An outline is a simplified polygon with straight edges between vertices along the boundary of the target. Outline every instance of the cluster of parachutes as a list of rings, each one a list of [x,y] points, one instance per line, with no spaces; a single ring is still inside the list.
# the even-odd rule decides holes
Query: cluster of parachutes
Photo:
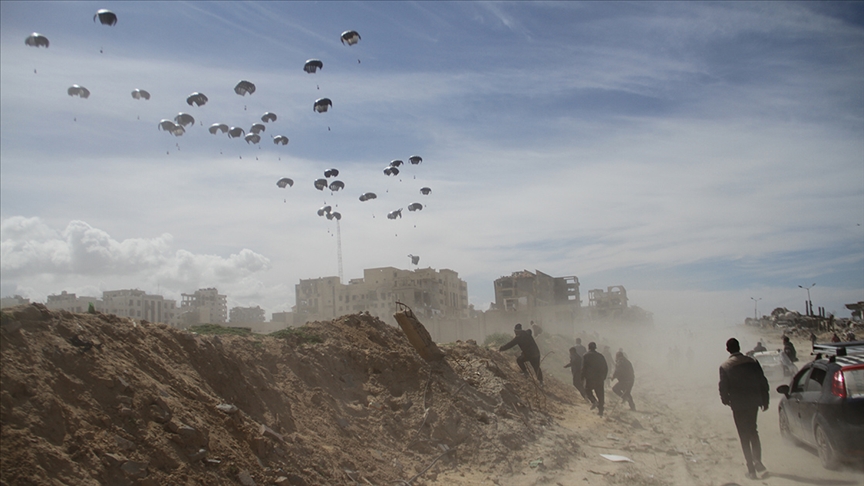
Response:
[[[274,123],[278,118],[276,114],[268,111],[261,116],[261,123],[255,123],[247,130],[240,126],[233,126],[219,122],[209,125],[208,130],[211,135],[225,134],[229,139],[242,138],[248,144],[259,144],[261,140],[261,133],[266,132],[266,124]],[[191,113],[180,112],[172,118],[161,119],[158,123],[157,128],[175,137],[182,137],[188,128],[195,127],[196,119]],[[324,178],[313,180],[313,186],[320,191],[328,190],[333,194],[345,189],[345,182],[335,179],[339,174],[338,169],[332,168],[324,171]],[[99,9],[93,17],[93,21],[108,26],[115,26],[118,22],[118,16],[110,10]],[[50,42],[47,36],[34,32],[25,39],[25,45],[38,48],[49,48]],[[199,92],[192,92],[185,100],[188,107],[201,108],[210,101],[206,94]],[[253,95],[256,91],[255,84],[247,80],[241,80],[233,88],[235,93],[240,96]],[[91,94],[90,89],[73,83],[67,90],[69,97],[89,98]],[[326,204],[317,210],[317,214],[330,220],[340,221],[343,215]],[[333,105],[332,99],[322,97],[313,101],[313,111],[317,113],[326,113]],[[349,30],[342,33],[340,37],[342,44],[349,46],[355,45],[362,39],[357,31]],[[392,161],[382,170],[387,177],[397,177],[404,162],[398,159]],[[323,69],[323,62],[318,59],[308,59],[302,68],[306,73],[314,74]],[[151,92],[136,87],[131,93],[133,99],[146,101],[151,99]],[[283,177],[276,182],[277,187],[283,189],[294,186],[294,180],[288,177]],[[285,146],[290,142],[287,136],[279,134],[271,137],[274,144]],[[367,202],[379,198],[375,192],[364,192],[359,197],[359,202]],[[402,218],[402,208],[387,212],[387,219],[393,220]],[[418,202],[413,202],[406,207],[412,212],[423,210],[424,205]],[[419,155],[413,155],[407,159],[411,165],[419,165],[424,160]],[[432,189],[424,187],[419,190],[422,195],[429,195]],[[419,256],[408,255],[415,266],[419,261]]]

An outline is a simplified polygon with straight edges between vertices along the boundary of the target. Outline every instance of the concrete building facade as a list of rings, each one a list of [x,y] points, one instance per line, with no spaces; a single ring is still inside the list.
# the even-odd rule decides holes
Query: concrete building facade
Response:
[[[560,277],[553,277],[537,270],[533,273],[526,270],[498,278],[494,283],[495,297],[494,309],[504,311],[525,311],[539,307],[564,305],[579,307],[581,303],[579,291],[579,280],[576,276]]]
[[[19,295],[15,295],[11,297],[4,297],[0,298],[0,308],[14,307],[20,305],[30,304],[30,298],[25,298]]]
[[[101,310],[97,305],[97,310],[111,314],[154,322],[165,323],[176,327],[178,323],[179,313],[175,299],[166,299],[160,295],[151,295],[141,290],[131,289],[104,291],[101,303]]]
[[[87,296],[77,297],[75,293],[69,293],[64,290],[59,294],[51,295],[47,296],[46,307],[50,310],[63,310],[76,313],[83,313],[88,311],[91,303],[97,311],[103,311],[103,300],[97,297],[91,297]]]
[[[238,307],[230,308],[229,317],[229,323],[233,325],[262,323],[266,321],[265,312],[260,306],[250,307]]]
[[[211,324],[225,324],[228,318],[227,299],[226,295],[219,294],[217,288],[200,289],[191,294],[181,293],[182,300],[180,310],[181,320],[184,325]]]
[[[458,278],[458,273],[448,269],[437,271],[431,268],[411,270],[404,270],[393,267],[365,269],[363,279],[351,279],[348,284],[342,284],[337,276],[303,280],[295,287],[296,304],[294,310],[295,324],[301,324],[308,321],[335,318],[341,315],[368,312],[388,322],[392,321],[392,316],[397,310],[397,302],[407,305],[420,317],[445,317],[454,318],[467,317],[469,310],[467,288],[467,283]]]

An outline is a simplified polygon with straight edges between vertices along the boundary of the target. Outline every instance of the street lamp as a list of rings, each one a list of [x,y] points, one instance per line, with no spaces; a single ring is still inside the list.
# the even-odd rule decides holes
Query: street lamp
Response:
[[[814,283],[807,287],[801,286],[803,285],[798,285],[798,287],[806,290],[807,292],[808,297],[806,305],[807,309],[806,311],[808,316],[812,315],[812,302],[810,298],[810,289],[814,287],[816,284]]]
[[[754,302],[754,319],[757,320],[758,320],[757,311],[758,305],[758,301],[761,300],[762,300],[762,298],[758,298],[758,299],[751,297],[750,297]]]

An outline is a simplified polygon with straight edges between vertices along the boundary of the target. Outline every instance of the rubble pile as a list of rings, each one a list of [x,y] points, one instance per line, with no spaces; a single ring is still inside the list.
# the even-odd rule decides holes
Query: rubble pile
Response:
[[[428,484],[443,470],[465,468],[493,475],[509,473],[540,454],[547,468],[561,467],[578,457],[580,438],[555,422],[578,399],[574,388],[548,378],[543,389],[519,373],[513,358],[466,341],[440,347],[444,359],[430,363],[421,359],[400,330],[364,313],[262,336],[202,335],[112,315],[51,312],[39,303],[3,310],[0,333],[0,482],[4,485],[47,484],[110,485],[199,485]]]

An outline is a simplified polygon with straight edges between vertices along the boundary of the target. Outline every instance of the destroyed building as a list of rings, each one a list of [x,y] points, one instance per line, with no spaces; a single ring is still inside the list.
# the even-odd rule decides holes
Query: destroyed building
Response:
[[[180,311],[181,315],[181,322],[185,325],[195,325],[204,323],[219,324],[226,324],[228,315],[227,304],[227,296],[218,293],[217,288],[207,288],[198,290],[192,294],[183,293]]]
[[[495,298],[494,308],[500,310],[511,311],[532,309],[538,307],[556,305],[571,305],[580,306],[579,281],[576,276],[560,277],[553,277],[538,270],[534,273],[524,270],[519,272],[515,272],[508,276],[501,277],[494,282]]]

